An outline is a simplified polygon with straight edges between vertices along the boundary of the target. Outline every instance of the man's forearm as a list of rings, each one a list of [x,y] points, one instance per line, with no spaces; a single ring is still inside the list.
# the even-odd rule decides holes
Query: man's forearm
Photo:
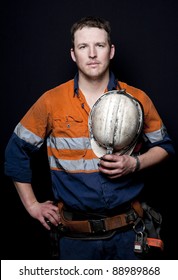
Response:
[[[29,183],[14,182],[14,184],[16,188],[20,198],[23,204],[27,211],[28,211],[28,210],[37,200],[35,195],[31,184]]]
[[[160,163],[169,157],[168,153],[162,148],[160,147],[155,147],[153,148],[152,148],[145,153],[139,156],[140,164],[140,170],[151,167],[155,165]]]

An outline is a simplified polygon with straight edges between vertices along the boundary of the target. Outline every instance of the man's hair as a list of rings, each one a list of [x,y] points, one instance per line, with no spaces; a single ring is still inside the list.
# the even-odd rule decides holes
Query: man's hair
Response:
[[[111,29],[109,21],[106,20],[102,18],[98,17],[91,16],[87,16],[82,18],[78,21],[72,25],[71,30],[71,47],[74,48],[74,35],[77,30],[80,30],[85,27],[93,27],[101,29],[103,29],[107,32],[108,36],[108,42],[111,47]]]

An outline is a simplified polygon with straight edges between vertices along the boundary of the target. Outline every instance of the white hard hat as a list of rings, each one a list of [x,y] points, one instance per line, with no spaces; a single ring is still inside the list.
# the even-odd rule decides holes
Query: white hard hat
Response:
[[[121,155],[124,154],[131,154],[136,144],[138,138],[142,129],[143,123],[143,111],[142,106],[138,100],[128,93],[125,92],[125,90],[113,90],[106,93],[99,98],[93,106],[90,113],[89,118],[89,127],[91,146],[92,149],[97,156],[97,157],[101,157],[106,154],[110,154],[116,152]]]

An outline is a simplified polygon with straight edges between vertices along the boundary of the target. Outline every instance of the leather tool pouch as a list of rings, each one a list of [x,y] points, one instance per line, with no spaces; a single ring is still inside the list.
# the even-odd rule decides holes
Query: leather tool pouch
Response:
[[[153,252],[155,254],[157,250],[158,253],[164,250],[164,244],[162,240],[160,235],[162,222],[162,218],[161,214],[144,202],[144,203],[141,204],[143,209],[143,218],[137,220],[133,228],[135,230],[136,234],[135,247],[134,251],[137,253],[144,253],[148,254]]]

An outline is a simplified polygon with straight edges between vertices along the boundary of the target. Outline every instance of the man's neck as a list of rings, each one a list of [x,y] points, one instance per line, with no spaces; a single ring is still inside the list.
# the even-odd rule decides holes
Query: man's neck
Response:
[[[79,87],[86,99],[86,100],[90,107],[90,109],[93,105],[97,100],[97,99],[103,95],[107,87],[109,80],[109,75],[110,74],[106,75],[97,79],[92,79],[83,78],[80,74],[79,77]]]

